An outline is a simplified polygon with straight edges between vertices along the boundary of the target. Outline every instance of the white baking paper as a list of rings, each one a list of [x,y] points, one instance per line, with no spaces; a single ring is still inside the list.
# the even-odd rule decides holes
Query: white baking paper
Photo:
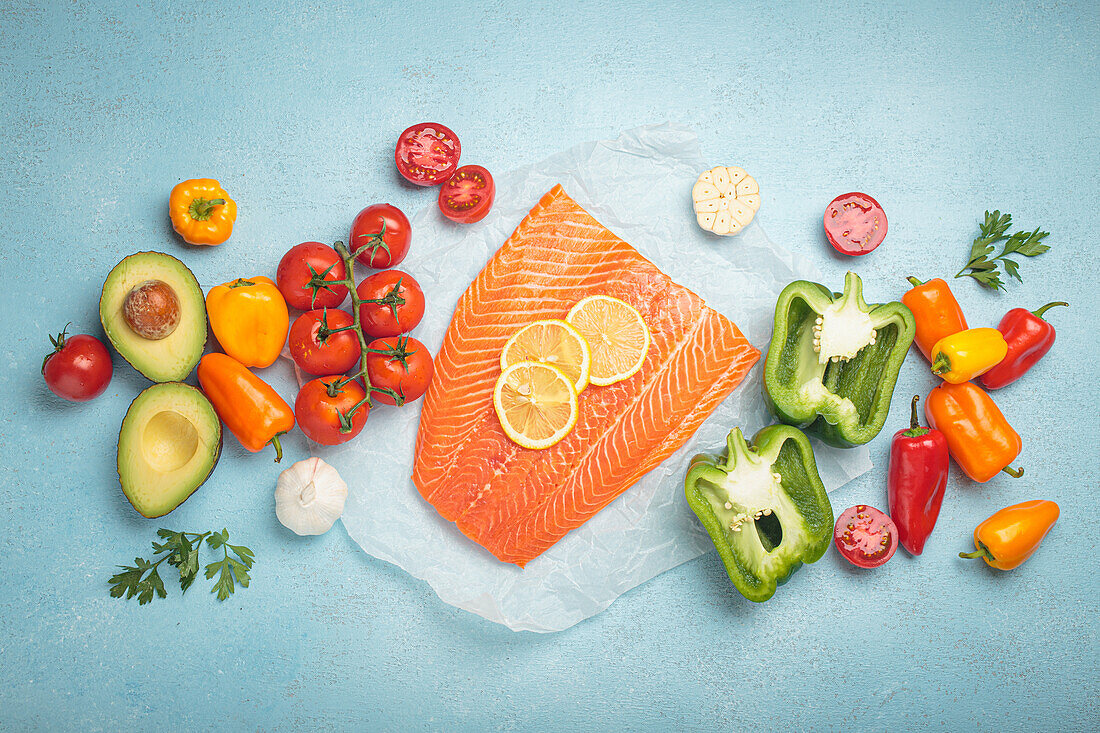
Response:
[[[313,453],[336,467],[350,487],[343,523],[352,538],[369,554],[392,563],[429,583],[443,601],[514,629],[544,632],[563,630],[603,610],[621,594],[714,547],[685,502],[681,481],[693,454],[720,449],[730,428],[740,425],[748,435],[771,422],[761,394],[762,357],[746,380],[723,402],[687,444],[606,508],[523,569],[499,561],[444,520],[421,498],[410,479],[421,402],[399,409],[379,407],[369,416],[368,431],[389,435],[387,441],[355,440],[332,449],[313,445]],[[818,277],[816,268],[773,244],[755,221],[735,237],[715,237],[696,226],[689,193],[698,175],[713,164],[738,164],[736,160],[704,161],[694,132],[680,125],[662,124],[633,129],[615,140],[584,143],[538,163],[498,176],[496,202],[488,218],[474,225],[451,224],[432,204],[414,216],[411,254],[400,267],[418,279],[428,297],[428,311],[414,335],[436,353],[461,293],[542,195],[557,183],[600,222],[628,242],[679,283],[697,292],[712,306],[733,320],[762,353],[766,352],[777,293],[793,279]],[[867,448],[841,450],[814,445],[822,478],[830,490],[871,469]],[[766,181],[762,187],[763,208],[769,206]]]

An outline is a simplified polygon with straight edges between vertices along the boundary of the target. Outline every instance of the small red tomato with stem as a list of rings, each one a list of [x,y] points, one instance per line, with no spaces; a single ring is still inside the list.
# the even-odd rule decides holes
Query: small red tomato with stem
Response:
[[[370,407],[364,388],[356,379],[343,379],[334,376],[314,379],[302,386],[296,398],[294,412],[299,426],[307,437],[318,444],[329,446],[339,445],[353,438],[361,432],[368,418]]]
[[[879,246],[887,235],[888,223],[884,210],[876,200],[868,195],[856,191],[836,197],[827,207],[824,216],[824,227],[827,239],[836,250],[844,254],[856,256],[867,254]]]
[[[411,239],[411,225],[405,214],[398,208],[390,204],[373,204],[362,209],[354,220],[350,233],[349,248],[353,253],[357,253],[357,260],[364,265],[378,269],[383,269],[395,266],[405,259],[410,247]]]
[[[458,223],[473,223],[484,219],[491,209],[495,195],[495,184],[491,175],[485,168],[475,165],[466,165],[456,170],[441,188],[438,201],[439,207],[444,216]]]
[[[290,328],[288,344],[292,358],[300,369],[315,376],[328,376],[345,373],[353,367],[361,356],[361,346],[353,328],[353,317],[347,311],[322,309],[309,311],[298,317]]]
[[[425,303],[423,291],[413,277],[399,270],[386,270],[374,274],[364,279],[356,289],[361,302],[360,309],[360,324],[364,334],[373,338],[396,336],[410,331],[418,325],[424,315]]]
[[[419,340],[406,336],[376,339],[368,344],[367,371],[372,389],[374,399],[384,404],[397,405],[398,401],[395,396],[399,397],[401,405],[420,398],[426,391],[433,375],[434,366],[430,352]]]
[[[408,181],[416,185],[429,186],[437,185],[448,179],[458,166],[461,150],[459,139],[452,130],[440,124],[427,122],[414,125],[403,131],[399,137],[395,150],[395,162],[399,172]]]
[[[898,545],[896,525],[886,514],[875,508],[864,505],[856,505],[844,511],[837,520],[834,529],[834,541],[842,556],[854,565],[861,568],[874,568],[885,564],[894,554]]]
[[[346,271],[343,261],[332,247],[318,242],[305,242],[291,248],[282,258],[278,266],[276,280],[278,288],[289,306],[305,311],[320,308],[335,308],[343,303],[348,294],[348,288],[341,284],[325,284],[334,281],[346,280]]]
[[[91,335],[83,334],[67,336],[67,326],[57,337],[49,336],[54,350],[43,359],[42,373],[49,389],[57,395],[69,401],[81,402],[93,399],[105,391],[113,375],[113,365],[109,352],[102,342]]]

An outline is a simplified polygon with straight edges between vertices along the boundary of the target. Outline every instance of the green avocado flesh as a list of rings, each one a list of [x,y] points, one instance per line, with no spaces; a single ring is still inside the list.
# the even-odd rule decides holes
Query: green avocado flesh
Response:
[[[100,318],[105,332],[114,347],[135,369],[154,382],[178,381],[187,377],[196,366],[203,352],[207,336],[207,321],[204,296],[195,277],[183,263],[169,255],[156,252],[141,252],[125,258],[113,268],[104,282],[100,302]],[[159,280],[169,285],[179,300],[180,318],[175,330],[164,339],[152,340],[140,336],[131,329],[122,312],[127,296],[134,287],[148,280]]]
[[[148,518],[163,516],[182,504],[211,474],[219,458],[222,439],[221,423],[211,403],[198,389],[179,382],[165,382],[149,387],[135,398],[125,416],[119,434],[117,465],[119,478],[124,494],[138,512]]]

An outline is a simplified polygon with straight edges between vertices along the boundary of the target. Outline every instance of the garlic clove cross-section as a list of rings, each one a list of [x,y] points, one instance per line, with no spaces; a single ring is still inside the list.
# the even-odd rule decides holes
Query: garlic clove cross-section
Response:
[[[348,490],[347,485],[333,467],[315,456],[295,463],[279,475],[275,491],[276,514],[280,522],[289,529],[301,536],[322,534],[330,529],[343,512]]]
[[[737,233],[751,222],[761,204],[758,182],[742,168],[719,166],[704,172],[693,186],[692,197],[698,223],[704,229],[720,235],[732,235]]]

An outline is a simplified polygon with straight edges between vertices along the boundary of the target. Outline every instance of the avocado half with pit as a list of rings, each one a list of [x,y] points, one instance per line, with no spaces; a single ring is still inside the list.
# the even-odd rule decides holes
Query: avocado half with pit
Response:
[[[187,267],[175,257],[160,252],[141,252],[125,258],[112,269],[104,283],[100,300],[100,319],[105,332],[117,352],[147,378],[155,382],[181,381],[188,376],[201,358],[207,338],[207,319],[204,296],[195,277]]]
[[[201,486],[212,472],[219,459],[222,441],[221,423],[211,403],[201,391],[189,385],[177,382],[166,382],[150,386],[136,397],[127,411],[119,433],[117,463],[119,479],[124,493],[137,512],[148,518],[163,516],[176,508]]]

